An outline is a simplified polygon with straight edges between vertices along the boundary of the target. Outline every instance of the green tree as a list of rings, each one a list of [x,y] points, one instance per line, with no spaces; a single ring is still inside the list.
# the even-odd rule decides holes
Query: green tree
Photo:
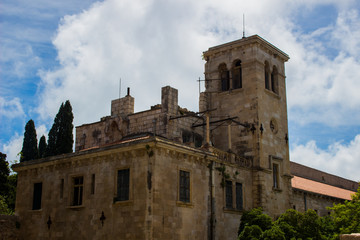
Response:
[[[250,226],[255,225],[259,226],[262,231],[266,231],[272,227],[272,221],[271,217],[267,215],[262,212],[262,208],[255,208],[247,212],[246,210],[241,217],[241,221],[238,232],[239,236],[246,226]]]
[[[240,234],[238,238],[238,240],[260,240],[263,233],[262,229],[257,225],[253,225],[249,226],[245,226],[243,230]]]
[[[6,154],[4,154],[0,152],[0,195],[4,196],[7,194],[8,190],[8,177],[10,173],[9,166],[8,168],[8,163],[6,160]]]
[[[8,215],[12,215],[13,213],[13,212],[8,206],[6,202],[6,198],[5,200],[4,196],[0,195],[0,214]]]
[[[68,153],[72,152],[73,142],[73,117],[72,108],[68,99],[65,103],[66,104],[62,103],[56,116],[52,127],[49,132],[48,138],[48,142],[46,154],[48,156],[52,156],[60,154]]]
[[[261,238],[261,239],[266,240],[286,240],[284,232],[277,226],[275,225],[273,225],[272,228],[267,230],[262,233]]]
[[[38,157],[37,139],[35,126],[34,122],[31,118],[27,123],[25,127],[24,137],[22,150],[21,153],[20,162],[28,161],[33,159],[37,159]]]
[[[352,196],[352,200],[346,201],[342,204],[334,204],[334,206],[328,209],[332,210],[331,217],[333,218],[335,230],[336,232],[335,237],[341,234],[360,233],[360,184],[357,192]]]
[[[44,135],[40,138],[39,145],[39,157],[42,158],[46,156],[45,153],[46,155],[46,147],[47,149],[46,139]]]
[[[10,210],[15,211],[16,194],[17,180],[17,174],[12,174],[8,176],[8,193],[6,197],[6,201],[8,206]]]
[[[0,203],[0,207],[2,214],[9,214],[14,211],[15,207],[16,189],[17,179],[17,175],[13,174],[14,175],[8,175],[10,174],[10,170],[8,164],[6,160],[6,154],[4,154],[0,152],[0,198],[1,196]]]

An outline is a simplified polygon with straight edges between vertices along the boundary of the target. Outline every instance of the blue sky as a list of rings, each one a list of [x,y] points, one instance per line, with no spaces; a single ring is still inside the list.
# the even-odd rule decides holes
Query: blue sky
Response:
[[[118,97],[118,84],[121,77],[123,93],[127,87],[131,87],[131,95],[135,97],[135,111],[142,111],[160,102],[160,90],[162,86],[170,85],[178,89],[180,105],[194,111],[198,110],[198,88],[196,80],[203,75],[204,62],[201,57],[202,52],[215,45],[241,38],[243,12],[246,19],[246,36],[258,34],[288,54],[290,59],[286,66],[289,129],[291,160],[359,182],[360,149],[360,2],[355,0],[334,1],[328,0],[312,1],[308,0],[294,1],[288,0],[230,1],[144,0],[112,0],[98,1],[84,0],[51,2],[43,0],[25,1],[0,0],[0,151],[6,153],[11,164],[18,159],[17,154],[21,150],[24,127],[28,119],[34,119],[39,140],[42,134],[46,136],[61,103],[69,98],[73,106],[75,126],[95,121],[110,113],[110,101]]]

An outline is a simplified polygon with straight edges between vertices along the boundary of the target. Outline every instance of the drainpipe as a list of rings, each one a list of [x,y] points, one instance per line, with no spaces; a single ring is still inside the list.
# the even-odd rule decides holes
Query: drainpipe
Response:
[[[215,240],[216,220],[215,208],[216,204],[215,199],[215,178],[214,167],[214,163],[212,160],[209,167],[210,175],[210,185],[211,183],[210,190],[210,197],[211,195],[210,204],[211,204],[210,209],[210,234],[209,239],[211,240]]]

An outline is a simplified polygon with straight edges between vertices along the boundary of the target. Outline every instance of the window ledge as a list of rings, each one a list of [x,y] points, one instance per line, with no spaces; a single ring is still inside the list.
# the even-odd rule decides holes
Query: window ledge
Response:
[[[193,208],[193,204],[191,202],[187,202],[177,201],[176,204],[178,207],[182,207]]]
[[[265,88],[265,93],[267,93],[269,95],[278,99],[280,99],[280,98],[279,94],[274,92],[270,90]]]
[[[242,214],[243,212],[243,210],[240,210],[228,208],[224,208],[223,210],[225,213],[236,214]]]
[[[121,200],[114,200],[114,204],[113,202],[114,205],[123,206],[128,206],[133,205],[133,201],[131,200],[119,201]]]
[[[83,205],[77,205],[75,206],[67,206],[66,208],[68,209],[79,210],[83,208],[85,208],[85,206]]]
[[[33,209],[29,210],[29,212],[34,213],[40,213],[38,214],[42,213],[42,209]]]

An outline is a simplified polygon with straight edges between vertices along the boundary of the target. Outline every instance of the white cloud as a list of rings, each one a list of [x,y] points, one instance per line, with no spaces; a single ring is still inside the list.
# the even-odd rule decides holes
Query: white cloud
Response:
[[[15,134],[10,140],[8,143],[3,145],[1,151],[2,152],[6,154],[7,156],[6,160],[8,161],[10,166],[13,164],[18,163],[20,158],[20,157],[19,153],[21,152],[23,141],[23,136],[21,136],[17,133],[15,133]]]
[[[4,118],[11,119],[24,116],[24,111],[21,103],[19,98],[13,98],[9,100],[6,99],[0,96],[0,119],[4,117]]]
[[[303,145],[293,145],[290,154],[291,161],[295,162],[311,167],[330,173],[357,181],[360,181],[360,178],[358,169],[360,169],[360,135],[358,135],[348,144],[337,142],[330,145],[327,149],[323,150],[318,147],[315,141],[310,141]]]

